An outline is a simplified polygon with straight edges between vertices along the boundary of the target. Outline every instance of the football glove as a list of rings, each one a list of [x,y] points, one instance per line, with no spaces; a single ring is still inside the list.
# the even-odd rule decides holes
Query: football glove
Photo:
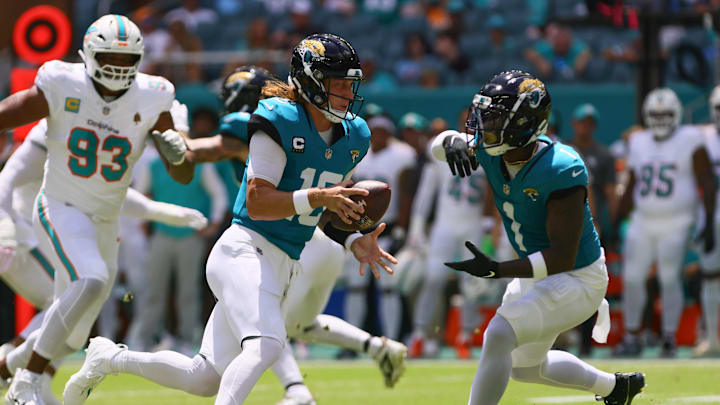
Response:
[[[183,136],[173,129],[169,129],[161,133],[157,130],[153,130],[152,134],[157,143],[159,151],[172,165],[179,165],[183,163],[185,159],[185,153],[187,149]]]
[[[461,177],[470,176],[472,170],[477,169],[478,165],[474,150],[469,146],[465,138],[464,134],[448,136],[444,138],[442,143],[445,153],[446,160],[453,175],[458,175]]]
[[[465,245],[471,252],[475,258],[457,262],[446,262],[445,265],[456,270],[465,272],[477,277],[488,278],[498,278],[497,272],[499,263],[491,259],[483,253],[470,241],[466,241]]]

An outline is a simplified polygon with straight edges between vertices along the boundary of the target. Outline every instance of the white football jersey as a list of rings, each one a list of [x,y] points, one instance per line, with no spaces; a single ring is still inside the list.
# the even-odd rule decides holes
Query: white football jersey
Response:
[[[465,177],[453,176],[447,165],[443,162],[434,159],[424,166],[413,208],[413,212],[426,218],[430,213],[432,205],[436,200],[436,208],[435,223],[446,222],[450,224],[456,224],[471,223],[478,224],[482,222],[484,202],[487,191],[487,180],[484,172],[480,166],[469,176]]]
[[[48,127],[46,138],[48,154],[43,185],[45,193],[55,199],[66,203],[97,219],[114,220],[117,216],[131,180],[132,169],[143,150],[151,128],[155,125],[160,113],[170,110],[174,97],[174,86],[164,78],[138,73],[131,87],[120,97],[108,102],[98,93],[86,72],[83,64],[73,64],[55,60],[45,63],[39,70],[35,80],[36,85],[43,93],[49,106]]]
[[[397,214],[400,202],[400,175],[403,170],[414,167],[417,157],[414,149],[406,143],[398,141],[391,141],[385,148],[376,153],[369,149],[366,155],[358,165],[353,173],[353,178],[360,180],[375,180],[387,183],[391,189],[391,202],[382,220],[389,224],[393,223],[397,218]]]
[[[681,126],[668,138],[661,141],[656,141],[650,131],[641,131],[632,135],[629,142],[628,166],[633,171],[636,181],[633,193],[635,209],[642,215],[668,218],[684,213],[690,213],[694,215],[698,207],[699,197],[693,171],[692,156],[697,149],[704,146],[705,142],[703,135],[695,126]]]

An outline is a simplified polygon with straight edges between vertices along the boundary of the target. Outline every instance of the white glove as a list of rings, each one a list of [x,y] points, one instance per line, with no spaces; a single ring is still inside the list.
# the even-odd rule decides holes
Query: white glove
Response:
[[[153,221],[160,222],[170,225],[182,227],[190,227],[196,230],[200,230],[206,227],[208,223],[208,219],[203,214],[197,210],[176,205],[159,202],[153,202],[148,213],[148,219]]]
[[[5,211],[0,210],[0,274],[8,270],[15,255],[15,251],[17,246],[16,233],[14,221],[12,219]]]
[[[172,165],[179,165],[183,163],[185,159],[185,153],[187,149],[183,136],[173,129],[169,129],[161,133],[155,129],[152,134],[157,143],[159,151]]]

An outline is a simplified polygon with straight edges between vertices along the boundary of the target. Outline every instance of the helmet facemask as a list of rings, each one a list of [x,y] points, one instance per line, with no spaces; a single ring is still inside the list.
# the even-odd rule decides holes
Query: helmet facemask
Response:
[[[671,110],[651,110],[647,111],[645,119],[648,126],[656,138],[660,139],[664,139],[670,136],[676,128],[676,121],[675,112]]]
[[[680,124],[682,113],[682,106],[674,91],[668,88],[658,88],[653,90],[647,95],[643,104],[643,117],[647,126],[653,134],[654,137],[659,140],[665,139],[671,136]]]
[[[134,60],[133,64],[128,66],[114,65],[107,63],[102,65],[98,58],[105,54],[111,54],[111,52],[98,52],[91,60],[95,66],[92,78],[105,87],[110,90],[115,91],[126,89],[130,87],[136,76],[142,55],[134,55]]]

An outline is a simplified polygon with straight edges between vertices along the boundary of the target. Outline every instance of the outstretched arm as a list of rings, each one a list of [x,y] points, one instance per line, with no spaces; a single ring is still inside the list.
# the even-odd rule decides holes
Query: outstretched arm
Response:
[[[199,138],[186,140],[187,148],[188,149],[185,155],[186,159],[194,163],[220,161],[235,158],[246,162],[249,154],[249,149],[248,145],[237,138],[219,134],[212,137]]]
[[[129,188],[124,202],[122,208],[122,213],[142,220],[159,222],[175,226],[186,226],[198,230],[204,228],[207,224],[207,218],[200,212],[194,209],[184,207],[152,200],[136,190]]]
[[[30,89],[24,90],[11,95],[0,102],[0,131],[17,127],[32,122],[39,120],[49,115],[49,107],[46,99],[43,93],[37,86],[33,85]]]

